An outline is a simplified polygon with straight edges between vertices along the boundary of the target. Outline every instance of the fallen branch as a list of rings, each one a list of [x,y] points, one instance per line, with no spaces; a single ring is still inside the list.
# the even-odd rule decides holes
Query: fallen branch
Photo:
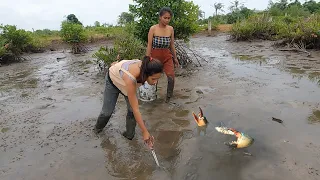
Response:
[[[294,43],[293,40],[289,43],[286,43],[287,47],[288,48],[283,48],[278,50],[281,51],[288,51],[301,52],[306,53],[309,58],[311,55],[311,53],[306,50],[306,44],[301,41],[298,42],[300,43]],[[274,44],[274,45],[278,46],[282,46],[280,45],[283,44],[287,41],[281,41]]]
[[[182,44],[177,41],[175,41],[175,46],[178,60],[181,65],[185,65],[185,66],[193,62],[194,64],[194,60],[192,59],[196,59],[199,66],[202,66],[200,62],[200,60],[202,60],[206,62],[208,62],[208,61],[193,50]]]

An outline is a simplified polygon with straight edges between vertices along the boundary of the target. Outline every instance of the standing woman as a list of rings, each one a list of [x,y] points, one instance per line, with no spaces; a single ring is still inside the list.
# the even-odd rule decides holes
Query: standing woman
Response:
[[[171,9],[167,7],[163,7],[159,13],[159,23],[150,27],[148,35],[148,42],[147,47],[146,56],[150,56],[159,60],[163,63],[164,67],[164,71],[166,75],[168,80],[167,93],[166,102],[170,102],[169,101],[173,94],[175,76],[174,71],[174,65],[179,68],[179,63],[177,59],[176,52],[174,45],[174,29],[172,26],[168,25],[173,15]]]

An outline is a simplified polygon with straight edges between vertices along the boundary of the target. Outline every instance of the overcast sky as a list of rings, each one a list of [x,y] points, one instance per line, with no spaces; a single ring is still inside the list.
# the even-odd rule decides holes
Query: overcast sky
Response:
[[[29,30],[35,29],[42,29],[46,28],[59,30],[60,28],[61,21],[65,19],[65,16],[72,13],[76,15],[81,22],[85,25],[93,25],[95,21],[99,21],[101,24],[104,23],[115,24],[120,13],[129,10],[128,5],[134,2],[131,0],[0,0],[0,24],[4,24],[17,25],[17,27]],[[207,17],[213,14],[214,10],[212,6],[215,2],[220,2],[224,4],[226,11],[230,4],[230,0],[193,0],[194,3],[200,6],[201,10],[205,11],[205,16]],[[266,8],[269,0],[239,0],[247,7],[253,9],[261,10]]]

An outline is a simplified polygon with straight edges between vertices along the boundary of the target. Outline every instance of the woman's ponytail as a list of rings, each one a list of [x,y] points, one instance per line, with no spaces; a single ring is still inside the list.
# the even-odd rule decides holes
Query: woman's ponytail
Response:
[[[144,83],[148,77],[156,73],[162,73],[163,71],[163,67],[162,63],[158,60],[153,58],[150,56],[144,56],[142,60],[142,62],[140,70],[140,77],[138,81],[140,83]]]

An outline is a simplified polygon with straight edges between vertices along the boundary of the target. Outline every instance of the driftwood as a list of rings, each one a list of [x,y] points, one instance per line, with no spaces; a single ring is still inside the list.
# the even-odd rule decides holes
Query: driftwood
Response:
[[[202,66],[200,62],[200,60],[207,62],[209,62],[208,61],[193,50],[189,48],[185,45],[182,45],[184,44],[177,41],[175,41],[175,46],[177,57],[178,60],[180,65],[185,66],[192,63],[197,64],[194,62],[194,58],[197,62],[198,65],[199,63],[199,66]]]
[[[6,53],[1,57],[0,58],[0,64],[9,64],[13,62],[19,62],[28,60],[32,59],[29,56],[15,55],[12,53]]]
[[[288,51],[301,52],[306,53],[309,58],[311,55],[311,53],[306,50],[306,46],[305,43],[304,43],[301,41],[298,42],[300,43],[296,43],[290,42],[292,43],[287,43],[287,48],[281,49],[278,50],[281,51]]]
[[[78,54],[84,52],[88,52],[90,49],[84,45],[79,43],[73,43],[72,46],[72,53],[74,54]]]

